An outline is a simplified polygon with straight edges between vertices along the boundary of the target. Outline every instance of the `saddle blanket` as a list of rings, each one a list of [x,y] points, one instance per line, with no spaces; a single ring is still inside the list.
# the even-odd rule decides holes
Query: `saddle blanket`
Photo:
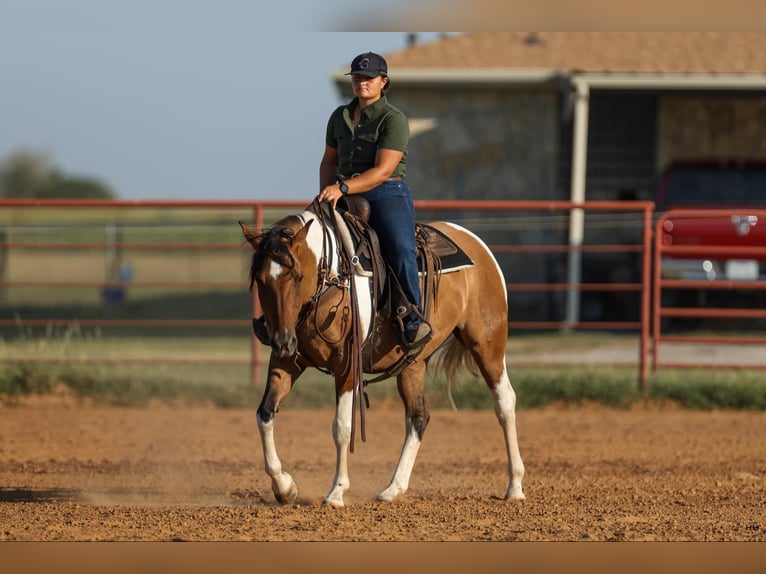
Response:
[[[432,251],[440,260],[440,273],[446,273],[459,270],[473,265],[473,262],[467,254],[450,238],[438,229],[430,225],[423,223],[417,223],[415,227],[419,230],[418,236],[425,234],[426,239],[428,245]],[[418,257],[419,271],[423,273],[423,258]]]
[[[441,231],[430,225],[423,223],[416,223],[416,230],[419,272],[422,276],[425,272],[424,266],[425,260],[420,255],[425,243],[439,261],[438,273],[442,274],[456,271],[473,265],[473,261],[455,242]],[[355,265],[357,274],[371,276],[373,272],[373,266],[369,257],[364,254],[359,254]]]

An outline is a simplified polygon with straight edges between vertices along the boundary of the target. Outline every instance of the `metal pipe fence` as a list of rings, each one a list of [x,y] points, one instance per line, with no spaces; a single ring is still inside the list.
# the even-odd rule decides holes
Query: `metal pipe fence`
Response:
[[[741,369],[766,369],[766,353],[748,353],[746,360],[740,355],[729,354],[726,360],[660,360],[662,344],[713,345],[763,347],[766,351],[766,309],[762,308],[766,300],[766,274],[758,271],[766,261],[766,244],[746,245],[744,239],[748,232],[734,234],[734,226],[730,238],[719,238],[717,243],[708,245],[673,242],[668,232],[673,228],[672,223],[692,224],[699,229],[707,226],[730,227],[745,213],[754,218],[753,223],[766,222],[766,210],[750,209],[678,210],[662,214],[657,221],[654,234],[652,297],[652,369],[668,368]],[[668,324],[671,320],[694,321],[694,327],[684,334],[670,331]],[[732,260],[746,268],[747,272],[728,276],[721,261]],[[761,299],[755,304],[737,305],[748,292]],[[714,323],[720,324],[729,321],[727,328],[716,328]],[[708,329],[700,327],[700,321],[708,321]],[[719,295],[712,301],[708,298],[710,294]]]
[[[247,294],[246,266],[251,250],[243,241],[237,220],[244,220],[258,229],[272,224],[281,217],[304,208],[309,202],[292,201],[50,200],[0,200],[0,329],[8,338],[21,329],[44,330],[74,324],[80,326],[155,337],[163,331],[242,334],[251,338],[250,357],[221,359],[195,353],[184,357],[168,356],[165,362],[250,364],[252,381],[257,381],[264,361],[263,350],[250,331],[250,315],[260,315],[258,296]],[[653,203],[647,202],[490,201],[415,201],[419,220],[444,219],[466,226],[490,246],[506,276],[510,307],[508,322],[511,332],[571,330],[602,330],[638,333],[640,342],[639,354],[630,364],[638,367],[638,384],[646,386],[649,348]],[[568,232],[572,210],[580,210],[586,220],[584,241],[573,245]],[[65,362],[67,358],[23,357],[6,356],[4,362]],[[124,359],[135,363],[158,364],[163,358],[134,356]],[[114,364],[121,359],[92,357],[71,359]],[[186,307],[177,308],[177,298],[190,298]],[[205,296],[212,292],[221,293],[215,298]]]

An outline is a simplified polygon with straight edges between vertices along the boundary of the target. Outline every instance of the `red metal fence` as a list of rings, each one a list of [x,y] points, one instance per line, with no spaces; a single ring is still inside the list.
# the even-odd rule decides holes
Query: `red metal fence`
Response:
[[[512,310],[508,327],[514,331],[580,329],[640,332],[640,350],[633,364],[638,364],[640,385],[646,386],[650,307],[652,202],[587,202],[581,205],[563,201],[415,201],[421,219],[445,218],[463,225],[484,238],[503,266],[513,301],[552,295],[566,311],[566,318],[540,312],[535,318],[516,316]],[[68,276],[51,278],[42,267],[37,275],[21,277],[0,273],[0,290],[59,290],[69,288],[100,290],[103,297],[120,295],[125,289],[146,291],[218,289],[241,293],[247,289],[244,273],[226,278],[201,273],[185,278],[155,279],[121,277],[120,258],[128,252],[185,254],[232,253],[249,254],[249,246],[243,245],[236,219],[244,219],[261,228],[280,216],[304,208],[307,202],[285,201],[170,201],[2,200],[0,251],[8,261],[33,253],[52,259],[103,252],[104,277],[77,278]],[[25,327],[47,328],[72,322],[93,328],[208,329],[235,328],[249,333],[249,312],[236,317],[200,316],[195,311],[194,316],[150,317],[60,317],[48,315],[20,319]],[[162,214],[172,211],[195,211],[197,219],[205,219],[209,213],[224,211],[225,240],[207,233],[178,240],[173,233],[152,238],[153,231],[144,214],[142,228],[129,235],[132,212]],[[598,280],[584,282],[578,271],[584,256],[630,255],[639,265],[638,275],[631,281]],[[580,296],[593,295],[596,299],[633,292],[636,303],[628,320],[615,320],[602,317],[583,319],[580,314]],[[618,234],[611,229],[592,241],[588,236],[592,229],[608,225],[619,228],[634,227],[631,238],[612,241]],[[85,227],[95,211],[98,226],[106,226],[103,241],[75,231]],[[262,361],[261,348],[253,337],[250,364],[253,380],[257,380]],[[167,357],[167,362],[239,362],[243,360],[207,359],[203,356]],[[537,261],[547,256],[555,267],[567,266],[568,274],[547,275]],[[0,317],[0,328],[19,326],[20,318],[7,316]],[[163,361],[155,357],[130,357],[132,363],[154,363]],[[526,266],[541,267],[538,274],[525,275],[518,270]],[[67,233],[54,237],[53,231],[68,220]],[[251,313],[259,314],[257,297],[253,297]],[[42,212],[49,214],[43,223],[34,223]],[[579,222],[582,233],[578,236],[570,231]],[[25,361],[29,359],[8,357],[5,362]],[[90,361],[113,362],[120,360],[91,358]],[[39,232],[28,238],[30,227]],[[162,217],[158,226],[168,225]],[[37,359],[53,361],[66,359]]]
[[[632,364],[638,366],[639,385],[646,387],[648,368],[700,366],[698,362],[659,361],[660,347],[666,343],[729,343],[737,345],[764,345],[766,339],[756,335],[681,335],[664,331],[665,320],[692,318],[766,319],[764,308],[734,308],[664,305],[663,294],[673,290],[700,292],[764,291],[764,280],[671,278],[662,274],[664,262],[680,247],[662,243],[663,215],[654,227],[652,202],[587,202],[579,205],[564,201],[415,201],[422,219],[445,218],[462,224],[483,237],[504,267],[511,300],[548,293],[564,307],[566,316],[523,317],[512,311],[508,325],[512,332],[543,330],[603,330],[639,333],[640,349]],[[48,289],[100,290],[104,297],[126,290],[192,290],[219,289],[234,293],[246,293],[247,285],[242,267],[228,275],[199,270],[185,278],[122,278],[114,257],[130,252],[169,254],[192,253],[197,259],[208,253],[212,259],[228,253],[247,258],[250,246],[244,245],[236,221],[242,218],[261,228],[281,216],[304,208],[306,201],[146,201],[32,200],[1,200],[0,205],[0,296],[19,291],[40,293],[37,301],[44,301]],[[0,328],[29,327],[45,328],[72,323],[98,328],[151,329],[230,329],[250,334],[250,313],[259,314],[257,297],[251,297],[251,308],[236,317],[217,317],[213,309],[194,316],[112,317],[104,314],[92,317],[57,317],[52,314],[29,317],[10,316],[11,303],[0,301],[5,313],[0,318]],[[73,231],[83,224],[71,214],[99,212],[98,224],[123,228],[131,221],[125,214],[143,212],[142,225],[149,226],[172,211],[193,210],[204,220],[207,213],[224,212],[218,223],[227,233],[210,232],[204,237],[175,239],[175,231],[155,237],[144,228],[128,237],[108,232],[102,241]],[[97,253],[104,259],[103,277],[50,276],[47,264],[36,274],[17,276],[8,262],[31,253],[46,254],[42,259],[50,261]],[[630,255],[639,265],[632,280],[587,281],[578,272],[585,256]],[[580,298],[591,294],[597,299],[633,294],[634,307],[625,320],[603,317],[595,319],[581,317]],[[252,352],[248,359],[130,357],[131,363],[184,362],[237,362],[249,364],[253,380],[257,380],[263,360],[261,346],[252,338]],[[544,256],[567,268],[565,273],[527,277],[519,272],[518,258],[532,268]],[[708,258],[734,256],[743,257],[742,249],[729,246],[685,247],[685,252]],[[609,230],[596,239],[588,237],[594,229],[616,223],[617,227],[634,226],[632,239],[613,240],[616,232]],[[748,246],[746,256],[766,260],[766,245]],[[759,366],[734,362],[715,365],[728,368]],[[578,219],[584,233],[579,236],[571,232]],[[33,229],[39,232],[33,237],[17,231]],[[75,223],[62,233],[59,227],[68,221]],[[766,212],[752,213],[766,223]],[[29,360],[6,357],[6,362]],[[106,363],[120,359],[100,359]]]
[[[5,363],[78,361],[146,363],[239,364],[248,366],[256,382],[263,362],[262,349],[250,332],[250,314],[259,314],[257,297],[247,295],[245,265],[251,249],[243,243],[237,220],[247,220],[258,229],[306,206],[304,201],[164,201],[0,200],[0,329],[47,329],[74,324],[99,329],[150,330],[226,330],[251,339],[250,357],[207,357],[202,353],[163,357],[134,355],[128,358],[3,357]],[[673,277],[664,271],[678,268],[678,257],[709,261],[737,257],[751,274],[754,261],[766,261],[766,245],[671,245],[663,241],[668,214],[661,215],[654,226],[652,202],[485,201],[415,201],[420,219],[446,219],[463,225],[484,239],[498,258],[506,276],[512,307],[508,322],[510,331],[603,330],[639,333],[639,352],[627,365],[637,366],[639,386],[646,387],[649,369],[699,367],[764,368],[766,361],[719,361],[714,364],[659,359],[665,345],[730,344],[735,347],[766,345],[766,338],[756,334],[681,334],[667,331],[664,323],[678,319],[766,321],[764,305],[738,306],[670,304],[663,300],[674,291],[701,296],[708,293],[766,293],[766,278],[745,276],[705,278]],[[218,290],[224,294],[218,301],[244,297],[245,305],[220,315],[217,308],[188,307],[184,316],[155,306],[147,317],[114,313],[125,290],[149,292],[159,295]],[[44,304],[51,294],[68,290],[100,295],[105,312],[78,315],[76,310],[66,316],[56,316],[57,307]],[[618,257],[629,256],[633,271],[599,278],[582,274],[587,257]],[[157,268],[169,272],[169,276],[123,275],[122,256],[139,252]],[[611,308],[626,306],[625,316],[589,316],[581,299],[591,296],[591,302],[617,301]],[[77,276],[78,255],[91,269],[102,267],[96,276]],[[766,222],[766,210],[749,210],[748,222]],[[674,216],[711,218],[711,212],[675,212]],[[742,217],[741,211],[715,210],[713,217]],[[24,316],[15,313],[20,301],[30,303]],[[601,263],[599,268],[610,270],[612,263]],[[533,308],[535,317],[523,315]]]

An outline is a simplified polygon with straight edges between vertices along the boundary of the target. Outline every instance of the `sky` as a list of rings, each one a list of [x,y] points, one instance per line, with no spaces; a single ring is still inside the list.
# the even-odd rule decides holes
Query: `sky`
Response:
[[[0,0],[0,162],[21,149],[41,154],[64,175],[95,178],[107,184],[121,199],[311,199],[318,191],[318,167],[324,147],[325,124],[333,108],[343,102],[330,76],[335,69],[346,68],[356,54],[370,50],[385,54],[405,47],[407,32],[348,32],[326,31],[334,27],[328,4],[347,16],[341,29],[353,21],[346,3],[338,0],[268,3],[251,1],[143,0]],[[418,33],[421,42],[437,39],[438,32]]]

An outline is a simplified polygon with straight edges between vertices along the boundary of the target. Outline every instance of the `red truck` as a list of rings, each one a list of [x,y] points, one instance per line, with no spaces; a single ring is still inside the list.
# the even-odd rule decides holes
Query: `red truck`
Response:
[[[669,279],[693,279],[743,281],[766,280],[766,160],[701,159],[676,161],[666,169],[660,183],[655,202],[661,225],[659,229],[663,246],[672,248],[663,253],[662,276]]]

